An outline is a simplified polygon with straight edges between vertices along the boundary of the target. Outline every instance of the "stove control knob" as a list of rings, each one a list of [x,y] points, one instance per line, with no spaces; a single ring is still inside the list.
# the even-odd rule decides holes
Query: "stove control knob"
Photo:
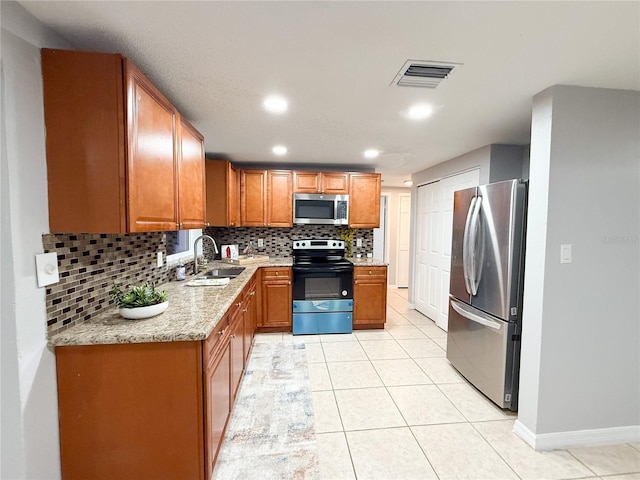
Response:
[[[343,297],[348,295],[346,294],[349,293],[345,290],[344,289],[341,293]]]
[[[338,246],[337,245],[335,241],[332,245],[334,247]]]
[[[306,245],[306,243],[304,242],[302,242],[302,246],[305,247]]]

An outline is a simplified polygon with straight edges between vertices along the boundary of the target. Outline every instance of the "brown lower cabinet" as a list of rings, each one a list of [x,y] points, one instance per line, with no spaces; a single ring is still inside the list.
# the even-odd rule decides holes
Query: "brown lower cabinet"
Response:
[[[354,267],[354,285],[353,294],[354,298],[353,329],[359,329],[384,328],[384,324],[386,320],[387,278],[387,266],[373,266],[371,267]]]
[[[266,267],[261,269],[261,293],[260,300],[262,311],[259,326],[259,331],[291,331],[292,325],[292,267]]]
[[[210,480],[246,362],[256,324],[255,311],[256,285],[254,276],[207,339],[198,341],[56,347],[61,461],[62,477],[66,480],[171,479]]]

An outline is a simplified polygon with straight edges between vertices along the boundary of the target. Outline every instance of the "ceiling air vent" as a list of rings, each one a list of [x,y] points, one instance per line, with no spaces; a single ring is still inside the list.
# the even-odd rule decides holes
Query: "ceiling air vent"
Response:
[[[400,86],[435,88],[449,75],[455,66],[460,64],[437,62],[412,61],[411,60],[406,62],[394,79],[391,84],[396,84]]]

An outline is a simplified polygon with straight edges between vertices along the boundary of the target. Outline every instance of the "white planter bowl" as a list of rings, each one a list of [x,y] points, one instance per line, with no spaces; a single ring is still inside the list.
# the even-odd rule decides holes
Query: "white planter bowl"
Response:
[[[143,307],[131,308],[122,308],[118,309],[121,316],[127,319],[143,319],[152,317],[160,314],[164,312],[168,307],[169,301],[164,302],[159,304]]]

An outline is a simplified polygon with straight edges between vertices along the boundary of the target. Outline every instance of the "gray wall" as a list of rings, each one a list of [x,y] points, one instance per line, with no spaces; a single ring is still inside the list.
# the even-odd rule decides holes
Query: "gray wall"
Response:
[[[46,347],[45,289],[36,286],[34,254],[42,253],[41,235],[48,231],[48,214],[41,71],[39,46],[69,47],[64,41],[46,29],[17,3],[2,1],[1,5],[2,77],[2,125],[2,168],[0,180],[2,201],[2,334],[0,339],[2,354],[2,418],[1,422],[2,450],[0,477],[4,479],[60,479],[56,383],[54,354]]]
[[[515,429],[523,427],[530,440],[546,448],[555,441],[566,442],[572,432],[599,430],[615,441],[637,437],[640,424],[640,190],[640,92],[557,86],[536,95],[533,106],[528,230],[522,344],[519,417]],[[573,263],[560,265],[560,244],[573,244]]]

